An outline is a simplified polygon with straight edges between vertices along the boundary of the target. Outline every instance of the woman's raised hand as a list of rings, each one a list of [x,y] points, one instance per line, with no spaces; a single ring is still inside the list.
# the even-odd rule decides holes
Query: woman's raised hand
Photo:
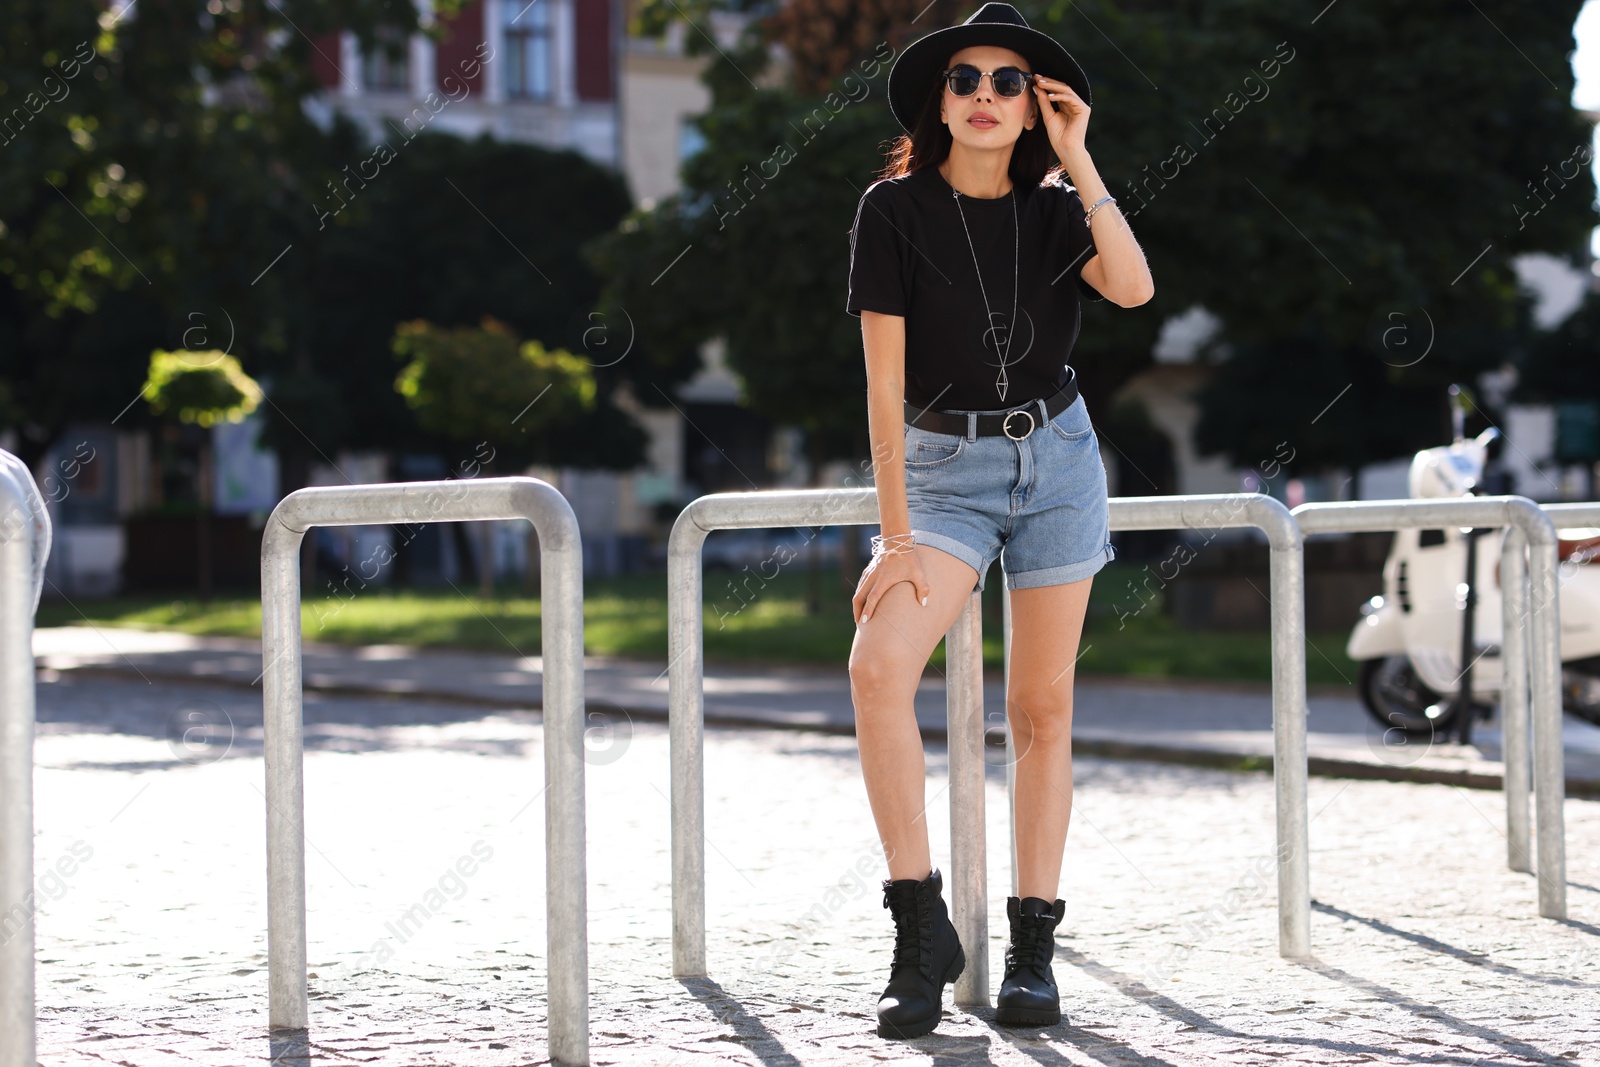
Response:
[[[930,590],[919,559],[915,551],[887,551],[874,556],[863,572],[852,602],[854,616],[858,625],[869,620],[876,610],[878,603],[891,587],[903,581],[910,582],[914,588],[914,594],[922,605],[926,606]]]
[[[1072,87],[1063,81],[1036,74],[1033,83],[1043,122],[1051,145],[1064,162],[1072,155],[1085,150],[1086,133],[1091,108]]]

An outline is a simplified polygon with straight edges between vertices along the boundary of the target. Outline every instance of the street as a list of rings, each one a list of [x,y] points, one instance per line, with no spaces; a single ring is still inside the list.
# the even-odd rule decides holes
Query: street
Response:
[[[587,782],[591,1049],[594,1064],[744,1063],[1133,1064],[1428,1062],[1600,1062],[1600,803],[1567,801],[1570,920],[1536,918],[1533,877],[1505,869],[1500,794],[1449,785],[1311,778],[1312,963],[1277,957],[1270,775],[1080,757],[1061,896],[1068,902],[1055,963],[1067,1023],[1042,1030],[1007,1030],[952,1004],[935,1034],[902,1044],[874,1036],[874,1001],[887,975],[893,931],[878,888],[883,872],[851,738],[797,730],[709,728],[706,749],[709,979],[671,978],[668,746],[664,725],[623,720],[590,736]],[[538,713],[427,702],[307,694],[306,787],[311,1015],[309,1041],[268,1041],[266,1018],[264,831],[259,696],[239,687],[126,683],[65,673],[40,685],[36,775],[40,1055],[41,1064],[291,1063],[528,1064],[545,1060],[542,767]],[[991,768],[988,801],[991,996],[1000,981],[1008,875],[1003,769]],[[949,862],[944,748],[929,744],[928,818],[936,864]]]

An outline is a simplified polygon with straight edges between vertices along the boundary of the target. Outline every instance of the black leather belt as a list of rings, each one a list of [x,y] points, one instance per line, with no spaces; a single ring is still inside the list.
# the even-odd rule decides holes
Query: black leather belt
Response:
[[[1040,424],[1040,399],[1016,408],[976,416],[976,433],[980,436],[1004,434],[1014,440],[1025,440]],[[907,400],[904,408],[906,424],[934,432],[965,436],[968,431],[969,416],[934,409],[922,410]],[[1068,382],[1056,394],[1043,400],[1046,421],[1051,420],[1074,403],[1079,395],[1075,373],[1068,367]]]

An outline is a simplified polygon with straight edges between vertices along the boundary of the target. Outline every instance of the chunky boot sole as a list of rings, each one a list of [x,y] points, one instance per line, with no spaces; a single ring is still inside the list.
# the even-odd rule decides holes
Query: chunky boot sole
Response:
[[[999,1007],[996,1011],[995,1020],[997,1024],[1009,1026],[1041,1026],[1058,1024],[1063,1020],[1059,1009],[1019,1008]]]
[[[942,993],[943,985],[952,983],[963,973],[965,966],[964,950],[958,944],[958,951],[939,987],[939,997],[932,1016],[910,1023],[898,1025],[880,1021],[876,1032],[881,1037],[896,1039],[909,1039],[925,1035],[933,1031],[942,1017]]]

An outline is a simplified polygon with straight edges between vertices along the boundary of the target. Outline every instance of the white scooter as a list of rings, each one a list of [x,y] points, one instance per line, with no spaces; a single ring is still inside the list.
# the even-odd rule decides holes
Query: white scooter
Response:
[[[1472,719],[1485,717],[1502,690],[1500,552],[1505,530],[1411,529],[1397,531],[1384,567],[1383,592],[1361,607],[1363,617],[1350,636],[1346,653],[1360,664],[1359,689],[1364,706],[1384,726],[1411,735],[1437,737],[1456,729],[1464,742],[1470,738]],[[1600,725],[1600,564],[1600,528],[1559,529],[1559,600],[1563,706],[1568,713]],[[1483,492],[1483,473],[1501,436],[1492,426],[1472,440],[1463,437],[1464,413],[1458,388],[1452,385],[1454,443],[1418,452],[1410,467],[1408,489],[1412,498],[1460,497]]]

